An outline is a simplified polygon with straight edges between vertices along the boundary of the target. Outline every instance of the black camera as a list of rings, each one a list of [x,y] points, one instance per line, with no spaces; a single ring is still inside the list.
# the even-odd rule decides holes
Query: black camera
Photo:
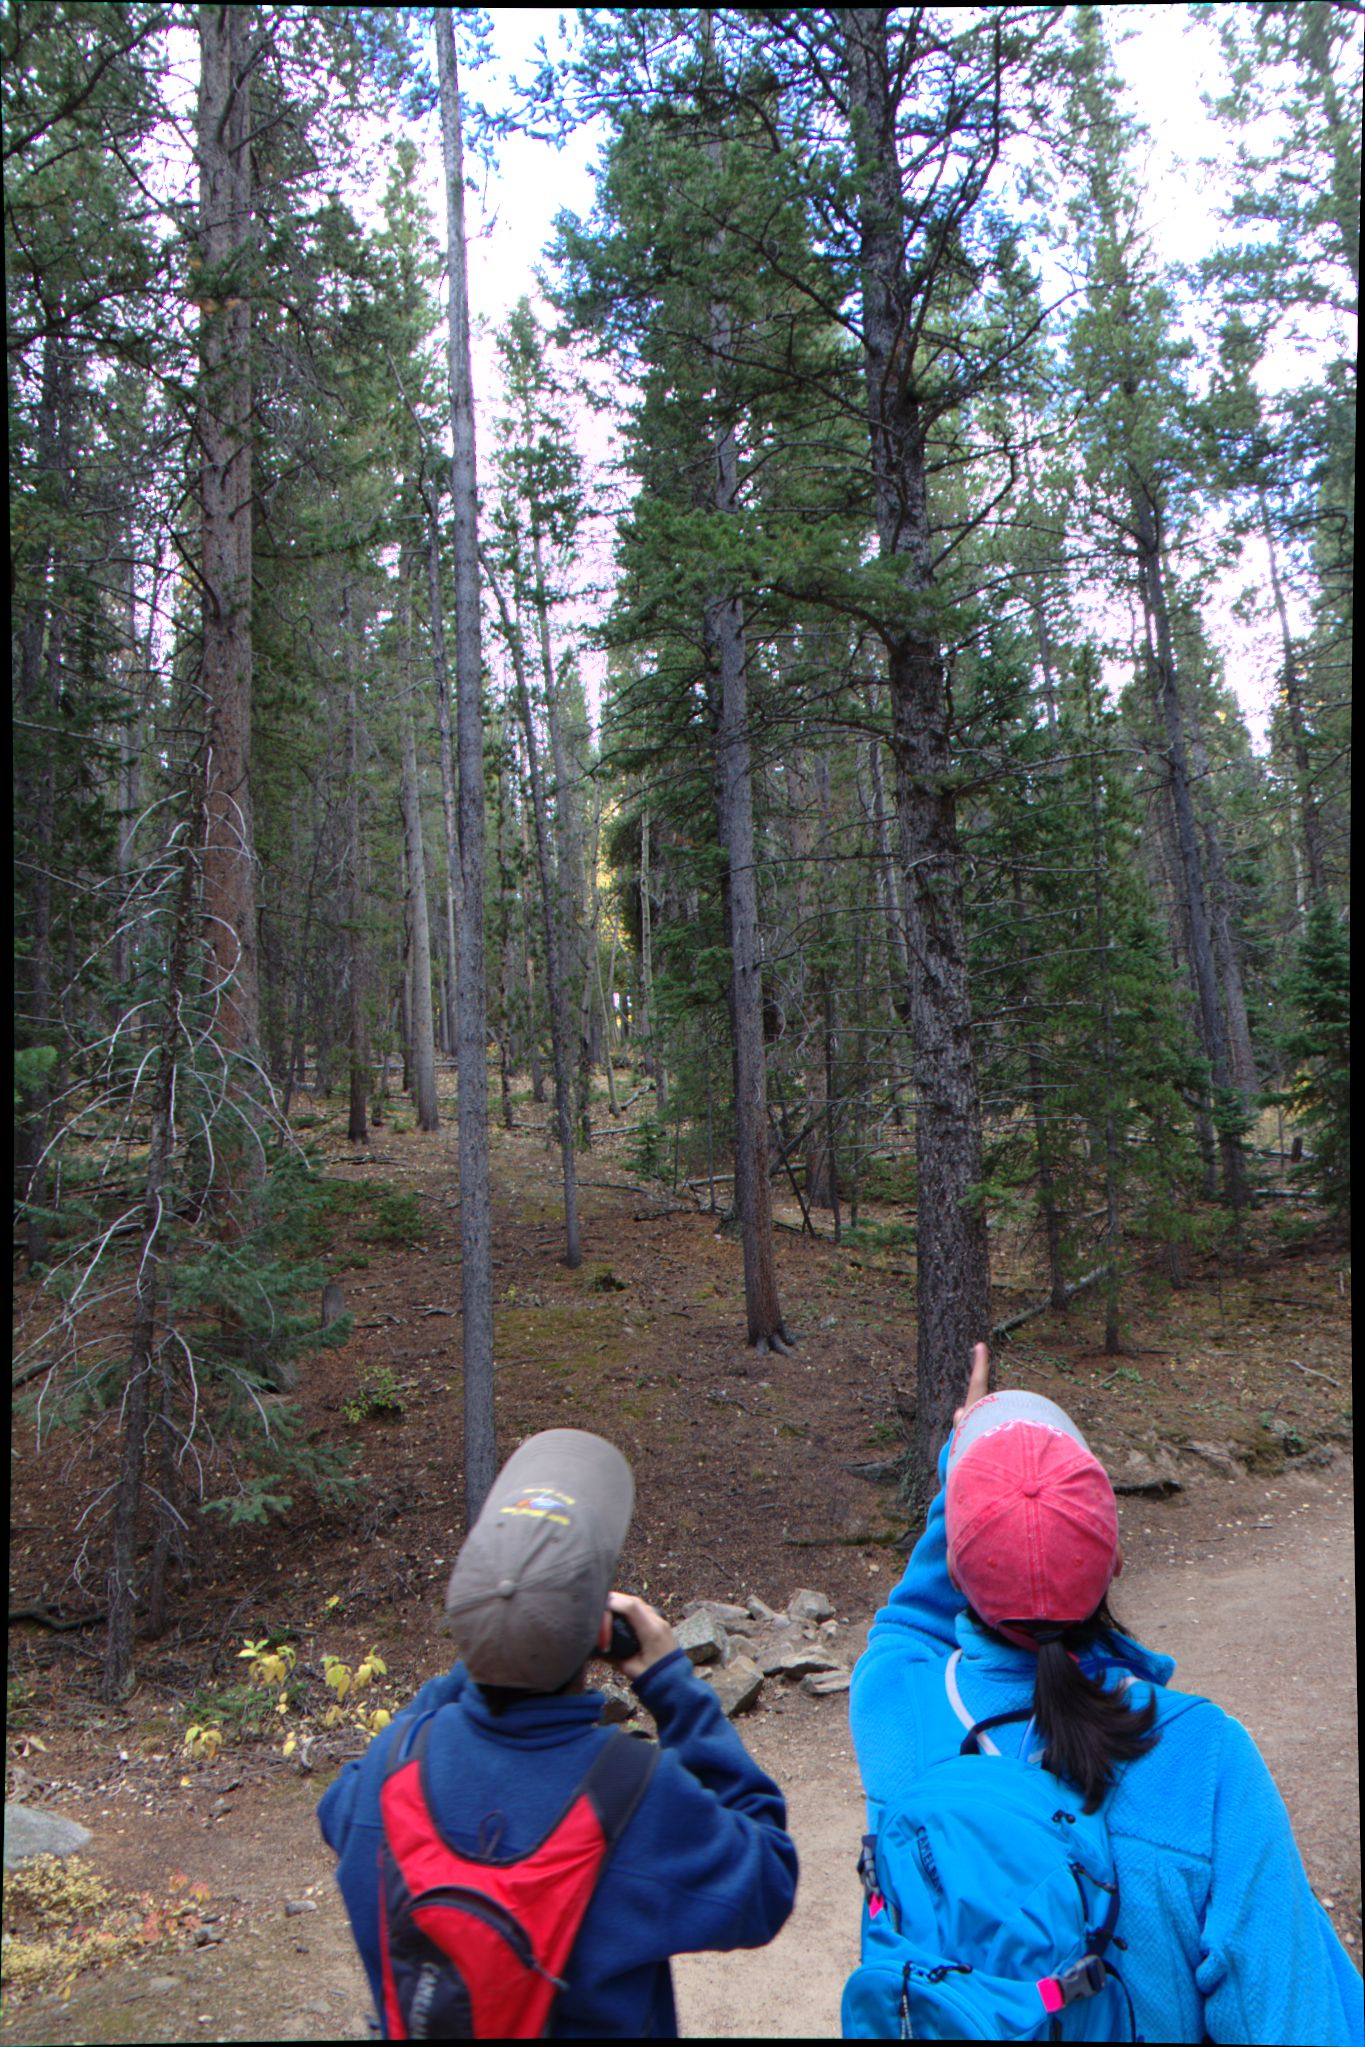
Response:
[[[611,1662],[620,1662],[638,1653],[641,1647],[638,1635],[629,1621],[619,1612],[613,1611],[611,1615],[611,1634],[606,1656]]]

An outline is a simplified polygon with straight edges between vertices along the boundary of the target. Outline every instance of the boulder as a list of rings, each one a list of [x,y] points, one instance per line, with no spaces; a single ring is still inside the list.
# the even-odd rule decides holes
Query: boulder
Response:
[[[608,1683],[600,1687],[603,1703],[599,1718],[601,1723],[607,1725],[623,1723],[633,1718],[636,1712],[636,1704],[632,1694],[616,1684]]]
[[[800,1681],[800,1689],[809,1696],[822,1697],[845,1693],[850,1689],[851,1673],[843,1668],[835,1671],[807,1673]]]
[[[747,1612],[753,1620],[768,1624],[779,1624],[785,1621],[786,1616],[781,1616],[761,1599],[755,1595],[750,1595],[747,1601]]]
[[[726,1666],[712,1668],[704,1673],[705,1680],[711,1684],[727,1717],[732,1717],[754,1704],[761,1690],[764,1675],[754,1661],[745,1655],[734,1655]]]
[[[8,1870],[41,1855],[51,1855],[61,1858],[80,1852],[92,1838],[89,1830],[74,1821],[56,1814],[31,1808],[16,1802],[7,1802],[4,1809],[3,1864]]]
[[[1104,1458],[1114,1490],[1118,1494],[1163,1497],[1182,1489],[1181,1481],[1175,1472],[1173,1460],[1163,1448],[1155,1446],[1149,1451],[1130,1446],[1120,1458]]]
[[[1197,1458],[1230,1479],[1241,1475],[1243,1467],[1237,1459],[1234,1445],[1203,1441],[1188,1440],[1181,1447],[1182,1454]]]
[[[773,1646],[760,1652],[758,1660],[759,1667],[765,1675],[780,1676],[788,1680],[794,1680],[810,1673],[823,1672],[842,1668],[840,1661],[815,1645],[805,1647],[791,1648],[783,1646]]]
[[[726,1648],[725,1629],[705,1610],[694,1613],[682,1621],[674,1631],[678,1645],[694,1665],[714,1663],[722,1659]]]
[[[834,1607],[824,1592],[804,1588],[797,1590],[789,1601],[788,1612],[793,1619],[818,1623],[834,1616]]]
[[[754,1618],[747,1606],[740,1606],[713,1600],[705,1599],[688,1602],[683,1609],[685,1619],[704,1612],[725,1628],[740,1626],[747,1629]]]

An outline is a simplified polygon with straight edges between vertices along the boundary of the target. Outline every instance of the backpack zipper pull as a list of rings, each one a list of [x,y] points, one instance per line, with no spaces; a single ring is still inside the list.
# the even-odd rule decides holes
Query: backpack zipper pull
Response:
[[[857,1872],[861,1881],[870,1917],[876,1917],[885,1907],[885,1898],[878,1884],[875,1859],[875,1835],[863,1836],[857,1864]]]

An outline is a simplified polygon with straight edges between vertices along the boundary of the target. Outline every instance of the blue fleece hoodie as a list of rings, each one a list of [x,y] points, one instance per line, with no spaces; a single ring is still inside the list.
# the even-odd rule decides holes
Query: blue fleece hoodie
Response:
[[[669,1959],[675,1953],[762,1946],[781,1929],[794,1903],[798,1859],[786,1826],[785,1803],[777,1787],[755,1764],[709,1689],[678,1649],[647,1669],[634,1688],[656,1721],[661,1753],[648,1789],[608,1862],[583,1920],[552,2015],[551,2038],[678,2037]],[[564,1810],[611,1730],[600,1725],[600,1693],[521,1700],[495,1716],[461,1663],[448,1673],[430,1681],[361,1758],[345,1767],[319,1803],[318,1818],[325,1839],[339,1857],[337,1876],[377,2009],[382,2015],[377,1872],[381,1832],[379,1797],[391,1749],[419,1714],[435,1711],[426,1763],[434,1814],[453,1847],[476,1852],[484,1816],[502,1815],[501,1853],[510,1857],[532,1848]]]
[[[1119,1872],[1121,1905],[1117,1931],[1127,1945],[1121,1972],[1133,2001],[1139,2036],[1150,2041],[1342,2044],[1365,2040],[1361,1979],[1311,1890],[1282,1799],[1245,1728],[1210,1701],[1168,1689],[1174,1660],[1118,1636],[1112,1654],[1082,1662],[1089,1675],[1130,1674],[1134,1706],[1156,1698],[1158,1742],[1147,1755],[1119,1767],[1105,1810]],[[944,1498],[946,1448],[939,1462],[940,1489],[901,1583],[876,1618],[852,1681],[850,1718],[872,1825],[926,1767],[957,1752],[964,1732],[950,1699],[945,1674],[952,1652],[962,1651],[953,1672],[963,1705],[973,1720],[1031,1705],[1036,1661],[1030,1651],[1005,1643],[970,1621],[947,1574]]]

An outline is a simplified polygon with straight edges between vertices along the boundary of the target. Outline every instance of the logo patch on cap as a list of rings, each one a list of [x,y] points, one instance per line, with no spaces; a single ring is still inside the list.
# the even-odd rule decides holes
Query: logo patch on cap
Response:
[[[563,1510],[570,1509],[575,1505],[574,1497],[554,1488],[539,1487],[520,1491],[499,1509],[501,1514],[548,1519],[567,1527],[571,1524],[571,1515]]]

